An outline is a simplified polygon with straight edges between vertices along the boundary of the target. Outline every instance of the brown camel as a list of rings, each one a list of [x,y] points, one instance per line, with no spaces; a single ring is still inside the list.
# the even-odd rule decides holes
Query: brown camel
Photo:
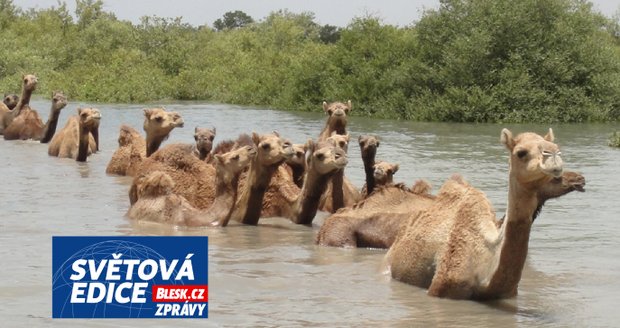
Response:
[[[285,162],[285,163],[290,170],[289,174],[291,175],[295,184],[300,188],[303,186],[303,181],[305,173],[306,167],[306,163],[305,154],[307,149],[305,144],[292,144],[293,152],[293,156]]]
[[[22,78],[22,87],[21,96],[18,101],[14,108],[9,112],[4,111],[0,111],[1,116],[0,119],[0,134],[3,134],[4,132],[13,121],[16,117],[20,115],[23,108],[29,106],[30,99],[32,94],[36,88],[38,81],[35,75],[24,75]]]
[[[88,155],[95,153],[97,148],[95,139],[93,135],[98,133],[101,116],[100,111],[94,108],[79,108],[77,111],[78,115],[71,116],[62,130],[52,138],[48,148],[48,155],[64,158],[74,158],[76,161],[85,162]]]
[[[530,230],[536,213],[539,209],[539,191],[547,191],[545,186],[562,175],[563,165],[558,146],[554,142],[553,130],[543,137],[534,133],[523,133],[514,137],[508,129],[502,129],[501,141],[510,152],[508,206],[504,223],[498,226],[494,210],[485,195],[458,177],[448,180],[441,189],[434,203],[425,210],[412,213],[406,228],[402,230],[386,256],[386,261],[394,279],[428,289],[428,295],[458,299],[477,299],[481,300],[503,298],[515,296],[527,254]]]
[[[362,190],[362,198],[366,198],[373,193],[375,186],[374,171],[374,167],[377,148],[379,147],[380,143],[378,137],[370,135],[360,135],[358,142],[360,147],[361,155],[364,166],[366,181],[365,185]]]
[[[4,138],[7,140],[29,140],[27,139],[39,140],[44,143],[48,142],[54,134],[56,130],[61,110],[68,104],[65,95],[61,92],[57,91],[52,93],[52,103],[47,122],[44,125],[37,111],[31,109],[29,105],[22,106],[21,112],[4,131]]]
[[[213,142],[215,138],[216,134],[216,128],[211,129],[195,127],[194,135],[195,143],[193,147],[193,154],[197,157],[202,160],[206,160],[208,156],[213,148]]]
[[[196,208],[182,196],[174,193],[174,181],[169,175],[161,171],[156,171],[137,177],[137,185],[138,201],[127,211],[127,216],[132,219],[171,223],[176,225],[195,226],[204,226],[224,220],[230,215],[237,196],[237,184],[241,173],[256,155],[256,149],[252,146],[243,146],[226,153],[214,155],[216,168],[216,197],[212,206],[206,210],[201,210]]]
[[[3,99],[3,102],[1,102],[5,105],[8,110],[12,110],[15,108],[19,101],[19,96],[15,94],[6,94]]]
[[[353,185],[349,179],[344,176],[344,170],[340,170],[333,175],[324,193],[321,197],[319,208],[320,210],[332,213],[343,207],[350,207],[362,198],[357,188]],[[326,139],[326,141],[341,149],[346,153],[348,150],[349,134],[347,133],[343,135],[338,134],[334,131],[330,137]],[[340,192],[334,192],[334,190],[338,191]]]
[[[136,176],[144,176],[151,172],[158,170],[168,174],[174,182],[173,192],[185,198],[193,206],[199,209],[206,209],[211,207],[216,197],[216,168],[217,160],[215,155],[224,154],[236,149],[246,146],[250,146],[255,147],[254,143],[249,136],[242,134],[236,141],[228,140],[220,142],[212,154],[209,155],[214,157],[213,163],[208,163],[200,159],[194,155],[190,147],[186,144],[174,144],[168,145],[160,149],[148,158],[143,160],[137,172]],[[138,181],[135,178],[129,193],[130,203],[133,204],[138,200],[137,186]]]
[[[143,128],[146,134],[146,140],[132,127],[125,125],[121,125],[118,141],[119,147],[114,153],[106,169],[106,173],[120,175],[135,176],[143,159],[148,157],[156,151],[164,140],[166,140],[173,129],[177,127],[183,127],[184,122],[181,116],[176,112],[168,112],[161,108],[144,109],[144,121]]]
[[[257,225],[263,208],[263,201],[266,192],[275,173],[282,170],[287,174],[286,170],[281,169],[281,164],[293,156],[293,151],[291,143],[281,138],[275,131],[273,134],[259,135],[254,133],[252,137],[254,143],[257,147],[258,153],[251,163],[248,171],[240,185],[240,194],[231,214],[228,219],[217,222],[221,226],[226,226],[231,218],[244,224]],[[293,178],[289,176],[291,183]]]
[[[345,135],[346,133],[347,117],[352,108],[351,99],[346,104],[339,102],[334,102],[329,104],[323,101],[323,108],[328,117],[324,128],[320,134],[318,139],[318,143],[324,141],[332,135],[332,133],[336,132],[336,134]]]

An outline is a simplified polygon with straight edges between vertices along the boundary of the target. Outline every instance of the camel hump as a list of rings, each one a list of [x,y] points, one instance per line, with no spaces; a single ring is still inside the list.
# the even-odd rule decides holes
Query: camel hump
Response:
[[[463,185],[468,185],[468,184],[464,178],[463,177],[463,176],[457,173],[454,173],[450,178],[450,180],[454,180],[453,181]]]
[[[431,184],[428,181],[421,179],[415,182],[411,189],[411,191],[415,194],[422,195],[431,193],[432,188]]]
[[[150,173],[144,177],[138,180],[138,191],[139,197],[153,197],[164,196],[170,194],[175,184],[171,177],[167,174],[161,171],[155,171]]]

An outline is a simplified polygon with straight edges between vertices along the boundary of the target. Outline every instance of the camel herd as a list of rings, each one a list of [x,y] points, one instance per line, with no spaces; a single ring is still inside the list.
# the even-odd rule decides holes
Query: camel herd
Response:
[[[429,295],[458,299],[495,299],[515,296],[527,253],[531,227],[546,200],[559,197],[575,190],[584,192],[585,180],[582,175],[564,170],[560,152],[551,129],[543,136],[529,132],[514,135],[507,128],[501,131],[501,142],[509,152],[508,207],[503,218],[498,219],[486,195],[473,187],[458,175],[451,176],[434,196],[429,184],[421,179],[410,187],[393,181],[400,165],[375,160],[380,141],[374,136],[365,135],[358,138],[367,182],[360,191],[344,175],[350,138],[346,123],[353,104],[349,102],[322,103],[328,120],[316,141],[311,139],[304,144],[293,144],[277,133],[241,135],[235,140],[226,140],[215,145],[216,128],[195,128],[194,144],[172,144],[160,147],[173,130],[184,125],[182,115],[160,108],[144,109],[144,137],[135,129],[124,124],[120,128],[118,147],[107,166],[106,173],[134,177],[129,191],[130,207],[126,215],[131,219],[152,221],[182,226],[225,227],[232,221],[256,226],[261,218],[277,216],[287,218],[296,224],[311,225],[318,210],[330,212],[317,233],[316,243],[323,246],[388,248],[385,261],[394,279],[428,289]],[[79,108],[78,115],[70,118],[63,129],[55,133],[60,110],[68,104],[62,92],[53,92],[51,112],[47,123],[43,124],[37,112],[29,107],[30,96],[38,84],[35,75],[25,75],[21,97],[7,95],[0,106],[0,131],[6,140],[32,139],[49,144],[48,155],[85,161],[88,155],[99,150],[98,131],[101,115],[96,108]]]

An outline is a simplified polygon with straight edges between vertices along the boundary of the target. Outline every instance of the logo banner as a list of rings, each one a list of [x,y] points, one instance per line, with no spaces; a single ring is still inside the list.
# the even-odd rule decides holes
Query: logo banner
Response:
[[[54,236],[52,242],[52,308],[52,318],[208,318],[208,237],[148,237],[126,236],[94,237]]]

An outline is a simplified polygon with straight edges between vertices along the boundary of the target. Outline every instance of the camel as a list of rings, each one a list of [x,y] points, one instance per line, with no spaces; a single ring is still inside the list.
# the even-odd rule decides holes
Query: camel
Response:
[[[318,140],[320,142],[324,141],[331,136],[334,131],[336,134],[345,135],[346,133],[347,117],[352,108],[351,99],[346,104],[339,102],[335,102],[328,104],[327,102],[323,102],[323,108],[328,117],[324,128],[320,134]]]
[[[283,139],[275,132],[271,134],[259,135],[253,132],[252,139],[257,148],[258,152],[252,161],[240,187],[239,196],[230,216],[226,219],[218,222],[217,225],[222,226],[226,226],[230,219],[249,225],[257,225],[263,209],[263,201],[266,192],[275,173],[280,170],[287,171],[281,168],[281,164],[293,156],[293,151],[291,143]]]
[[[306,144],[292,144],[293,152],[293,156],[289,159],[285,161],[285,163],[290,171],[289,173],[292,177],[295,184],[300,188],[303,186],[303,181],[305,173],[306,167],[306,163],[305,154],[307,149]]]
[[[161,171],[156,171],[137,177],[137,185],[138,201],[132,205],[126,215],[131,219],[170,223],[177,225],[192,226],[206,226],[226,219],[230,215],[237,196],[237,185],[241,172],[246,168],[257,153],[256,148],[252,146],[243,146],[223,154],[214,154],[217,178],[216,179],[216,197],[212,206],[205,210],[201,210],[194,207],[184,197],[174,193],[174,181],[169,175]]]
[[[148,158],[143,160],[137,172],[136,176],[143,176],[151,172],[158,170],[168,174],[174,183],[173,192],[183,197],[193,206],[199,209],[205,209],[211,207],[216,197],[216,168],[217,160],[215,155],[224,154],[236,149],[246,146],[250,146],[255,147],[254,143],[250,137],[243,133],[236,141],[228,140],[220,142],[214,151],[208,155],[214,158],[213,163],[209,163],[196,157],[193,152],[192,147],[186,144],[174,144],[168,145],[160,149]],[[130,203],[134,204],[139,198],[137,191],[138,180],[135,178],[129,192]]]
[[[52,92],[52,103],[49,116],[46,123],[44,124],[36,111],[31,109],[29,105],[22,105],[21,112],[4,131],[4,138],[7,140],[27,140],[29,139],[38,140],[43,143],[49,142],[56,130],[61,110],[67,105],[67,101],[65,95],[59,91]]]
[[[323,246],[344,247],[390,248],[399,232],[405,228],[413,212],[428,208],[432,203],[434,196],[430,195],[431,186],[426,182],[420,179],[410,190],[402,184],[393,184],[389,183],[383,186],[379,185],[371,195],[351,208],[344,209],[326,218],[317,235],[316,243]],[[576,172],[564,171],[561,178],[553,179],[541,187],[537,194],[538,198],[537,215],[547,200],[560,197],[575,190],[584,192],[585,181],[584,177]],[[503,219],[497,220],[497,227],[501,226]]]
[[[366,198],[373,193],[375,186],[374,171],[374,167],[377,148],[379,147],[380,143],[378,137],[370,135],[359,135],[358,142],[360,147],[361,155],[364,166],[365,175],[366,179],[366,183],[362,189],[362,198]]]
[[[543,137],[531,132],[522,133],[514,137],[511,131],[503,128],[500,140],[510,153],[508,203],[504,222],[499,225],[491,205],[483,193],[470,185],[458,176],[448,180],[442,187],[433,204],[424,210],[411,213],[407,226],[399,234],[386,256],[386,262],[394,279],[428,289],[428,295],[444,298],[484,300],[512,297],[516,295],[527,253],[530,232],[534,217],[539,210],[539,192],[547,192],[547,186],[552,180],[562,177],[563,165],[558,146],[554,143],[554,135],[552,129]]]
[[[216,134],[216,128],[211,129],[195,127],[194,138],[196,143],[193,147],[193,154],[197,157],[202,160],[206,160],[211,151],[213,147],[213,142],[215,138]]]
[[[29,105],[30,99],[32,94],[36,88],[38,81],[35,75],[24,75],[22,78],[22,87],[21,96],[16,104],[12,110],[8,111],[0,111],[1,116],[0,119],[0,134],[4,134],[4,131],[12,124],[13,120],[17,117],[22,113],[22,109],[26,108],[30,108]],[[13,128],[18,131],[22,126],[17,126]],[[15,138],[9,139],[14,140]]]
[[[138,170],[140,165],[144,158],[148,157],[156,151],[164,140],[166,140],[173,129],[177,127],[183,127],[184,122],[181,116],[176,112],[168,112],[161,108],[152,108],[150,109],[144,109],[144,121],[143,128],[146,134],[146,140],[132,127],[125,125],[121,125],[118,141],[119,147],[114,153],[106,168],[106,173],[120,175],[134,176]]]
[[[12,110],[15,108],[19,101],[19,96],[15,94],[5,94],[4,98],[2,103],[5,105],[8,110]]]
[[[93,135],[98,134],[98,130],[101,117],[100,110],[93,108],[78,108],[77,112],[78,116],[71,116],[62,130],[52,138],[48,148],[48,155],[64,158],[73,158],[77,161],[81,162],[85,162],[88,155],[96,152],[97,148],[97,142]]]

